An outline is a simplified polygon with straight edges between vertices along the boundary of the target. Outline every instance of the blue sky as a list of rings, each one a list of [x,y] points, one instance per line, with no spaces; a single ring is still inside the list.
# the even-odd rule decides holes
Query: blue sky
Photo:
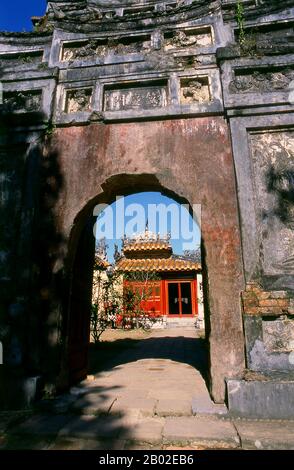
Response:
[[[47,4],[46,0],[3,0],[1,5],[0,22],[0,31],[32,31],[32,24],[30,18],[33,16],[41,16],[45,13]]]
[[[200,231],[197,224],[185,208],[181,209],[179,204],[173,200],[156,192],[142,192],[124,198],[123,202],[115,202],[103,212],[101,214],[96,225],[97,239],[105,237],[108,248],[107,252],[109,261],[113,263],[113,252],[115,243],[121,247],[121,239],[124,233],[128,236],[132,236],[134,233],[143,232],[146,227],[147,218],[149,230],[158,233],[162,236],[169,232],[172,234],[171,243],[173,248],[173,252],[177,254],[182,254],[184,249],[196,249],[200,243]],[[159,209],[159,204],[162,204],[163,216],[152,218],[152,210],[155,204]],[[170,207],[170,209],[166,218],[164,214],[164,209]],[[140,205],[140,215],[137,211],[138,207],[133,204]],[[184,243],[188,243],[187,247]],[[148,213],[150,218],[148,219]]]

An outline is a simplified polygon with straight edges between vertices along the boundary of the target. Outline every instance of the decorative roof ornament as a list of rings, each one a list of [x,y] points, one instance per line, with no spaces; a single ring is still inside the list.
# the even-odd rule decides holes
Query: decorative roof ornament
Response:
[[[147,224],[144,232],[135,233],[133,234],[129,237],[124,236],[123,243],[124,241],[124,245],[127,244],[134,242],[138,243],[139,242],[146,243],[158,241],[169,245],[168,241],[169,242],[171,238],[171,236],[170,232],[164,235],[160,235],[160,233],[156,233],[149,230],[148,229]]]

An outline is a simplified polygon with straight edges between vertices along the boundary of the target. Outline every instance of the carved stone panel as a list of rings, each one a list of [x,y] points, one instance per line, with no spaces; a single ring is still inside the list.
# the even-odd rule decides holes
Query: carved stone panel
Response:
[[[67,91],[66,95],[65,112],[68,113],[86,112],[91,110],[91,102],[93,90],[91,87],[86,89],[78,89]]]
[[[197,56],[191,55],[182,55],[176,57],[172,56],[175,64],[179,67],[183,67],[185,69],[195,69],[201,65],[201,61]]]
[[[186,48],[193,47],[202,47],[209,46],[213,43],[213,39],[212,32],[210,27],[208,27],[195,30],[177,31],[170,33],[165,33],[164,46],[164,50],[168,51],[169,50]]]
[[[197,78],[185,79],[181,80],[181,104],[187,104],[202,103],[209,102],[211,99],[208,79],[207,77],[203,78]]]
[[[259,248],[261,265],[265,274],[271,275],[282,274],[294,274],[294,130],[286,130],[282,131],[257,133],[250,136],[256,202],[260,244]]]
[[[20,113],[29,112],[37,112],[41,110],[42,94],[42,90],[33,90],[31,91],[22,91],[8,92],[4,93],[3,102],[5,107],[8,111]]]
[[[125,37],[114,37],[106,39],[93,39],[89,41],[85,41],[76,43],[68,43],[63,46],[61,61],[68,61],[93,59],[96,57],[102,58],[110,54],[119,55],[134,53],[145,52],[149,50],[151,46],[151,41],[150,36],[146,35],[141,36],[135,36],[127,38]]]
[[[288,69],[279,69],[271,71],[264,71],[266,70],[255,71],[248,73],[243,72],[236,75],[234,79],[230,82],[229,87],[230,93],[246,93],[267,92],[265,93],[287,90],[289,89],[289,85],[292,80],[294,80],[294,70]]]
[[[167,104],[167,89],[166,85],[132,87],[113,89],[106,89],[104,93],[104,111],[119,111],[141,109],[145,109],[165,107]]]
[[[285,353],[294,351],[294,321],[290,319],[279,319],[275,320],[262,320],[262,331],[265,348],[268,353]]]

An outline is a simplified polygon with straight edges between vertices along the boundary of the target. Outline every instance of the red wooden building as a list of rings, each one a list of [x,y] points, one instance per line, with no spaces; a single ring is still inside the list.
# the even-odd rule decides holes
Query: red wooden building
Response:
[[[201,272],[201,266],[200,262],[173,254],[172,248],[169,238],[161,238],[146,230],[143,234],[138,235],[134,238],[124,240],[123,245],[122,257],[116,262],[116,268],[125,273],[132,273],[137,272],[146,273],[146,277],[141,281],[123,281],[135,289],[142,289],[142,286],[148,285],[148,299],[144,301],[142,306],[145,311],[152,315],[165,316],[177,318],[197,316],[197,273]],[[148,281],[148,273],[157,273],[156,280],[152,279]]]

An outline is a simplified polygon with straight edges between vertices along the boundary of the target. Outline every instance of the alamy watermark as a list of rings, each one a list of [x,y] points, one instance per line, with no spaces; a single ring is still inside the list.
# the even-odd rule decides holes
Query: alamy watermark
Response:
[[[104,238],[109,239],[122,239],[127,234],[139,234],[146,231],[146,224],[150,233],[169,234],[171,239],[176,240],[182,240],[183,250],[190,250],[194,248],[199,240],[199,231],[201,232],[201,205],[197,204],[178,204],[174,203],[166,204],[161,203],[157,204],[149,204],[143,205],[138,203],[126,204],[123,196],[116,197],[115,211],[113,205],[101,204],[97,205],[94,209],[93,214],[97,219],[94,229],[94,236],[99,240]],[[195,230],[195,226],[192,222],[191,215],[198,226],[200,230]]]

